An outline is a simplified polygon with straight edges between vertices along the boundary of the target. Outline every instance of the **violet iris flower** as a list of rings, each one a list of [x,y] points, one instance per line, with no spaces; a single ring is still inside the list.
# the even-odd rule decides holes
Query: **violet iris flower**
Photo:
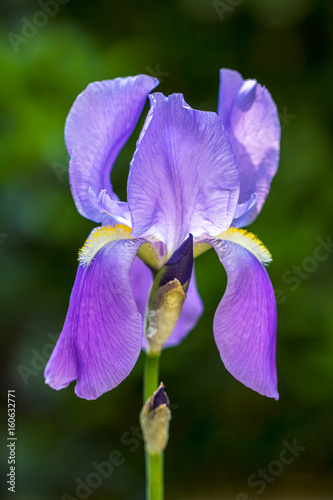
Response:
[[[278,399],[275,358],[276,344],[276,307],[273,289],[264,265],[271,260],[269,252],[253,234],[239,228],[252,222],[261,210],[278,165],[280,129],[276,107],[268,91],[254,80],[245,80],[235,71],[222,69],[220,75],[219,105],[218,114],[191,109],[180,93],[166,97],[160,93],[149,94],[150,106],[130,167],[127,188],[127,202],[121,202],[111,187],[110,175],[115,159],[135,127],[148,95],[158,83],[157,79],[144,75],[92,83],[76,98],[66,122],[65,139],[70,158],[69,174],[73,197],[79,214],[102,225],[93,230],[79,253],[79,265],[63,330],[45,370],[46,383],[58,390],[77,380],[75,391],[80,398],[93,399],[114,388],[130,374],[146,341],[143,332],[144,317],[154,272],[158,272],[189,236],[193,235],[193,257],[213,247],[226,271],[228,280],[226,290],[215,314],[213,328],[216,343],[225,367],[236,379],[261,394]],[[197,290],[194,268],[180,318],[164,347],[177,345],[196,324],[204,309]]]

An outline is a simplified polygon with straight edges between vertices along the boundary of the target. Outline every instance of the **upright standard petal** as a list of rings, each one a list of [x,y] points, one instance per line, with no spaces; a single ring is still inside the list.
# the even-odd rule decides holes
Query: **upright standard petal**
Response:
[[[80,265],[72,292],[68,311],[63,330],[45,370],[46,383],[58,390],[68,386],[71,381],[77,380],[75,391],[78,396],[88,400],[95,399],[115,387],[128,376],[135,364],[140,353],[143,333],[142,320],[135,303],[130,285],[129,276],[132,264],[142,240],[121,239],[117,241],[112,241],[102,246],[86,266]]]
[[[220,72],[220,83],[218,113],[229,135],[231,143],[237,159],[240,175],[240,194],[239,203],[242,204],[250,200],[253,195],[257,194],[257,201],[254,207],[250,205],[247,212],[232,224],[239,227],[249,224],[256,218],[262,207],[270,188],[270,184],[278,168],[280,141],[280,127],[278,114],[276,106],[270,94],[266,88],[260,85],[254,80],[244,80],[238,72],[222,68]]]
[[[156,93],[151,96],[151,108],[141,135],[131,164],[128,185],[128,202],[132,216],[133,236],[152,235],[166,243],[169,256],[176,250],[190,233],[196,236],[206,233],[213,236],[228,228],[234,216],[239,194],[238,170],[230,142],[218,116],[214,113],[194,110],[187,105],[181,94],[174,94],[169,97]]]
[[[275,359],[276,351],[276,306],[274,292],[268,275],[263,265],[258,258],[266,259],[268,251],[263,247],[257,247],[257,240],[252,239],[243,246],[243,240],[246,236],[242,235],[236,238],[240,244],[225,240],[214,239],[210,241],[226,270],[228,279],[226,291],[216,311],[213,328],[216,343],[225,367],[234,377],[245,385],[263,395],[278,399],[276,365]]]
[[[106,190],[106,194],[113,200],[119,200],[113,192],[110,177],[112,166],[119,152],[131,134],[136,125],[145,103],[148,94],[158,83],[158,79],[144,75],[139,75],[135,77],[119,78],[91,83],[76,99],[67,118],[65,129],[65,136],[66,144],[70,157],[69,171],[72,194],[77,208],[81,215],[97,222],[103,221],[99,211],[91,202],[89,194],[90,187],[98,198],[101,190]]]

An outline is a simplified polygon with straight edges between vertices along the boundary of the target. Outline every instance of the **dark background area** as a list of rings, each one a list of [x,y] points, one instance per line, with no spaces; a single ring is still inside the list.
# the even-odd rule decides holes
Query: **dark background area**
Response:
[[[225,274],[213,251],[202,255],[196,263],[198,285],[206,310],[197,327],[179,347],[163,351],[160,374],[174,407],[169,445],[165,455],[166,498],[221,500],[332,498],[333,435],[332,422],[333,345],[332,232],[332,76],[333,3],[328,0],[234,0],[214,2],[201,0],[124,2],[75,0],[53,2],[53,13],[41,15],[43,1],[2,1],[0,54],[1,70],[0,101],[0,124],[1,190],[0,195],[1,341],[3,393],[2,437],[6,439],[6,390],[15,388],[17,404],[17,494],[8,493],[3,479],[4,497],[26,500],[50,500],[76,496],[77,478],[83,481],[116,449],[124,460],[84,498],[144,500],[144,465],[142,444],[135,436],[142,396],[143,354],[129,377],[119,387],[95,401],[80,400],[73,394],[73,385],[57,393],[44,384],[43,369],[63,324],[77,265],[77,252],[94,224],[78,215],[72,199],[68,179],[68,158],[63,139],[64,122],[75,97],[92,81],[145,73],[160,77],[162,93],[182,92],[191,107],[216,111],[220,67],[236,69],[246,78],[255,78],[269,89],[277,105],[282,123],[281,164],[262,213],[250,227],[269,248],[274,258],[269,270],[278,301],[278,348],[277,357],[280,398],[278,402],[260,396],[238,383],[223,367],[212,334],[213,315],[226,285]],[[250,476],[278,461],[285,444],[295,442],[306,449],[267,482],[263,493],[247,482]],[[125,199],[128,167],[143,120],[118,158],[113,172],[113,185],[120,198]],[[2,479],[8,474],[7,450],[2,445],[3,461]]]

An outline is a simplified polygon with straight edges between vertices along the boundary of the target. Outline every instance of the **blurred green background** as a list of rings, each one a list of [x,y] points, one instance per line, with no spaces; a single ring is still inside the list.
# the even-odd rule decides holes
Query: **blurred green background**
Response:
[[[160,77],[159,91],[164,93],[181,92],[192,107],[213,111],[217,109],[218,71],[222,66],[238,70],[245,78],[255,78],[270,90],[280,114],[282,128],[281,163],[262,213],[251,227],[274,255],[269,271],[278,300],[278,365],[280,402],[264,398],[239,384],[223,367],[212,334],[213,314],[225,288],[226,277],[213,251],[199,257],[196,267],[198,284],[206,310],[197,327],[179,347],[164,351],[161,362],[161,376],[174,406],[170,441],[165,457],[167,499],[261,499],[332,498],[333,411],[332,204],[333,177],[332,160],[333,3],[328,0],[247,0],[111,1],[66,0],[58,1],[2,0],[1,8],[0,154],[1,158],[0,237],[2,351],[4,410],[1,420],[2,438],[6,438],[6,389],[16,389],[17,409],[17,494],[19,500],[44,500],[74,498],[144,500],[144,467],[142,443],[135,436],[141,402],[143,354],[130,376],[116,389],[89,403],[73,394],[73,385],[57,393],[44,384],[43,369],[64,321],[77,264],[77,252],[94,224],[78,215],[72,199],[68,179],[68,158],[63,139],[64,121],[74,99],[91,81],[144,73]],[[115,190],[124,200],[128,167],[143,120],[119,157],[112,176]],[[87,477],[95,471],[93,463],[107,460],[114,449],[123,457],[111,474],[77,496],[78,478],[87,485]],[[281,470],[276,463],[287,441],[291,446],[294,441],[305,449]],[[275,472],[263,491],[248,480],[262,468]],[[2,478],[8,473],[7,451],[2,445],[3,461]],[[4,498],[13,498],[2,479]]]

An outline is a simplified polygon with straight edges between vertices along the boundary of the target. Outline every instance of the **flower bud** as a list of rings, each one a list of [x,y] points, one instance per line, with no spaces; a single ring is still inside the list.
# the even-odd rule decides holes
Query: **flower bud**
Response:
[[[187,291],[191,276],[193,265],[193,237],[191,233],[189,236],[182,244],[173,254],[163,267],[161,270],[161,275],[159,283],[159,286],[162,286],[176,278],[177,278],[183,287],[185,292]]]
[[[155,282],[150,296],[147,315],[147,323],[146,334],[148,346],[147,349],[149,353],[159,354],[165,341],[169,338],[181,314],[191,276],[193,264],[193,238],[191,234],[189,236],[170,258],[156,276]]]
[[[148,347],[147,350],[150,353],[159,354],[165,341],[169,338],[181,314],[182,309],[186,296],[181,284],[177,279],[175,279],[158,288],[154,295],[148,311],[148,325],[146,333]]]
[[[171,413],[169,407],[169,400],[164,390],[165,388],[162,382],[159,387],[151,397],[147,400],[142,409],[140,415],[140,422],[144,439],[147,449],[150,454],[157,454],[164,450],[167,444],[169,435],[169,424],[171,417]]]

